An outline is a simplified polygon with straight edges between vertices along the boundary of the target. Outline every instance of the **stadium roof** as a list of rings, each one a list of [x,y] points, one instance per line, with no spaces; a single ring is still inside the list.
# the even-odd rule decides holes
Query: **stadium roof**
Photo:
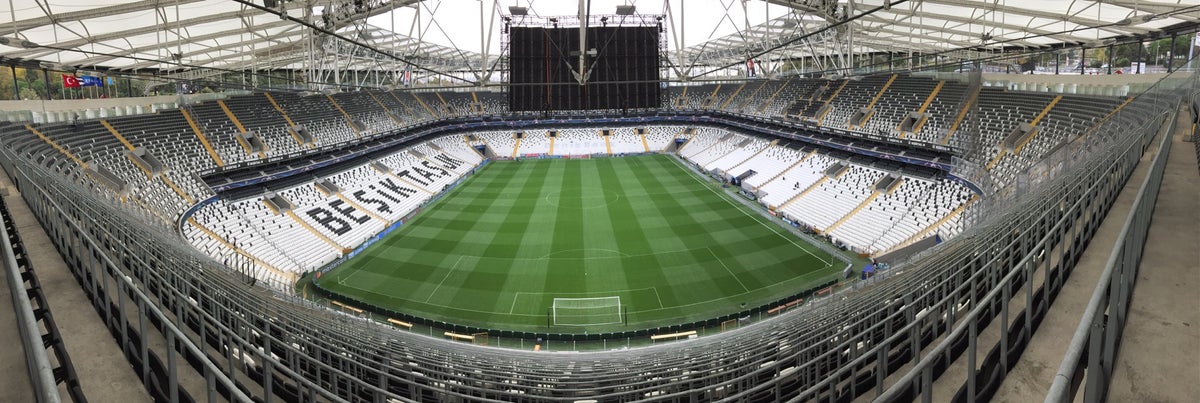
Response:
[[[322,56],[339,55],[343,69],[397,69],[407,64],[437,72],[479,72],[495,65],[500,25],[495,22],[509,13],[507,5],[469,0],[22,0],[0,3],[0,17],[11,22],[0,24],[0,58],[38,61],[51,68],[114,69],[128,71],[202,72],[211,69],[318,69],[332,62]],[[693,76],[703,70],[738,63],[749,57],[776,60],[816,54],[922,51],[929,52],[966,48],[1025,47],[1035,48],[1059,44],[1100,44],[1107,39],[1132,36],[1152,36],[1169,27],[1200,23],[1200,0],[854,0],[689,1],[686,14],[681,0],[639,5],[638,13],[667,15],[668,54],[678,74]],[[474,39],[464,40],[453,32],[472,26]],[[595,0],[603,11],[623,2]],[[490,24],[483,24],[483,5],[491,6]],[[518,1],[534,12],[549,5]],[[678,37],[688,35],[688,44]]]

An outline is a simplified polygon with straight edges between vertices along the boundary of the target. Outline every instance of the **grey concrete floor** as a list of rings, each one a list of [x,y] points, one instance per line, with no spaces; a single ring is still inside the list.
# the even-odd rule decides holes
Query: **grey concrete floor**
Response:
[[[81,387],[89,401],[130,403],[151,401],[150,397],[106,327],[66,265],[27,206],[12,187],[6,174],[0,174],[0,185],[10,189],[4,199],[21,236],[67,349],[81,383]],[[9,400],[6,389],[0,395],[0,401],[32,401],[28,400]]]
[[[24,349],[17,325],[17,320],[7,274],[0,273],[0,340],[8,341],[6,348],[0,349],[0,392],[0,401],[34,401],[33,389],[28,374]],[[7,191],[0,184],[0,197]],[[4,263],[0,262],[0,267],[4,267]]]
[[[1176,136],[1170,153],[1148,236],[1111,382],[1108,399],[1113,402],[1200,402],[1200,326],[1200,203],[1200,178],[1194,145]],[[1181,127],[1190,131],[1190,124]]]
[[[1200,343],[1200,312],[1196,308],[1200,301],[1200,275],[1195,262],[1200,262],[1200,244],[1195,236],[1199,228],[1200,188],[1194,144],[1182,142],[1179,133],[1190,128],[1188,123],[1175,133],[1146,248],[1146,252],[1122,344],[1121,359],[1115,372],[1109,401],[1200,401],[1200,352],[1193,347]],[[1093,292],[1131,207],[1136,192],[1149,168],[1154,148],[1145,155],[1086,250],[1015,367],[1010,372],[993,398],[997,402],[1019,402],[1042,401],[1047,393],[1087,304]],[[1146,272],[1147,264],[1156,267],[1149,271],[1165,278],[1141,281],[1154,275]],[[1146,384],[1147,379],[1156,379],[1156,384]],[[1139,294],[1145,306],[1139,308]]]

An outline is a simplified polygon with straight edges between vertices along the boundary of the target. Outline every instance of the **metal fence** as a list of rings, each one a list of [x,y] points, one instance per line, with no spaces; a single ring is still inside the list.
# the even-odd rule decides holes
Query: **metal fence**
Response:
[[[959,355],[966,354],[971,369],[961,393],[980,398],[1013,363],[1011,358],[1033,330],[1156,132],[1179,104],[1176,87],[1194,77],[1173,76],[1108,120],[1097,132],[1072,143],[1055,176],[932,252],[891,271],[887,278],[741,328],[688,341],[597,353],[546,353],[482,347],[423,336],[336,312],[250,285],[197,252],[175,234],[145,222],[126,209],[36,159],[2,148],[0,158],[32,209],[84,287],[152,394],[165,400],[214,399],[277,401],[490,400],[524,401],[627,400],[843,400],[870,393],[887,400],[931,399],[930,385]],[[1004,325],[1001,340],[981,362],[977,335],[994,321]],[[1025,286],[1040,276],[1041,286]]]
[[[1150,171],[1143,181],[1103,271],[1055,377],[1045,401],[1050,402],[1076,401],[1078,389],[1082,382],[1085,386],[1083,402],[1104,402],[1106,398],[1130,305],[1130,299],[1137,281],[1137,276],[1157,199],[1178,119],[1171,119],[1167,128],[1161,133]],[[1200,70],[1192,74],[1191,86],[1182,88],[1185,93],[1184,99],[1195,99],[1200,96]]]

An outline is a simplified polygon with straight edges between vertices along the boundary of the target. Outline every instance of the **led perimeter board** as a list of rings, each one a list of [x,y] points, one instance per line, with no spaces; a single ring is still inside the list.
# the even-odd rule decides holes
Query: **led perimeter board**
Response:
[[[587,28],[584,76],[587,80],[581,85],[577,77],[579,66],[580,28],[511,27],[509,34],[509,106],[511,111],[536,111],[656,108],[660,106],[660,30],[653,26],[592,26]]]

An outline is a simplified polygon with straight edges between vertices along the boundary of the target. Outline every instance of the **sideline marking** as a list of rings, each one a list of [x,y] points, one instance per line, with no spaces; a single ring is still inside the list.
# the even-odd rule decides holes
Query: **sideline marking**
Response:
[[[453,266],[448,270],[446,274],[426,299],[425,302],[426,303],[435,295],[437,291],[442,285],[446,279],[450,276],[461,261],[466,255],[460,255]]]
[[[712,255],[739,284],[743,287],[744,291],[749,292],[750,290],[744,284],[736,274],[725,264],[721,258],[720,258],[712,251],[710,247],[704,248]]]
[[[802,246],[796,243],[791,237],[785,236],[778,231],[775,227],[762,222],[757,214],[751,214],[746,212],[741,204],[732,201],[725,195],[713,189],[710,184],[702,181],[687,167],[680,167],[686,170],[690,170],[686,173],[694,180],[701,183],[701,185],[713,193],[718,195],[721,199],[732,205],[741,212],[770,230],[774,233],[810,255],[826,264],[826,268],[833,267],[833,264],[821,258]],[[678,165],[682,164],[671,157],[671,159]]]

